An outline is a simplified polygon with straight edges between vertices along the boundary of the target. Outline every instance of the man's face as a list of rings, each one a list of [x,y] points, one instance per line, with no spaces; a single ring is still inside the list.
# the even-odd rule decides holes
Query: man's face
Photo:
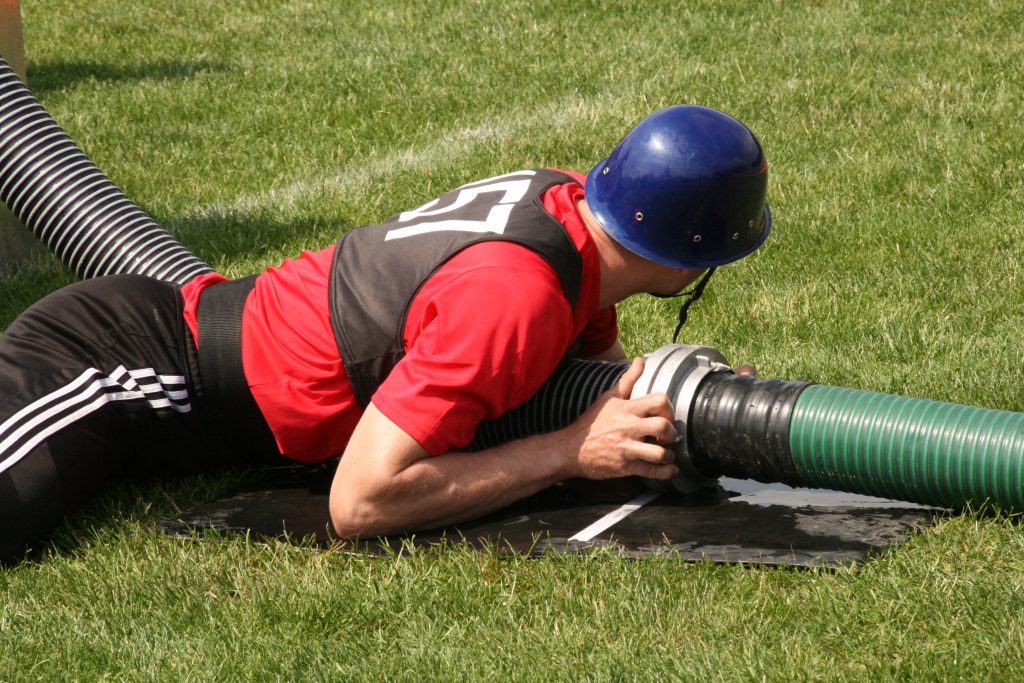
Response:
[[[655,286],[650,289],[650,293],[661,296],[673,296],[680,293],[705,273],[707,269],[681,268],[674,268],[667,266],[660,266],[660,270],[655,281]]]

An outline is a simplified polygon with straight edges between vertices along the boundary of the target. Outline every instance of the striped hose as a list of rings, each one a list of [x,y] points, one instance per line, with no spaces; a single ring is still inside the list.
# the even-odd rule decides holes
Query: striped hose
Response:
[[[84,154],[44,109],[7,63],[0,57],[0,198],[25,225],[80,277],[86,278],[123,273],[139,274],[174,283],[181,284],[212,269],[160,227],[144,211],[125,196]]]

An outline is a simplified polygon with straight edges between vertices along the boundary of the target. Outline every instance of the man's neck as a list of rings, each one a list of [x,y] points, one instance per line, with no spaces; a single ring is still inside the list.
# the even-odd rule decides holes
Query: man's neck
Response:
[[[584,200],[578,202],[580,213],[596,247],[600,268],[600,291],[599,306],[603,308],[616,304],[632,295],[646,290],[649,285],[650,274],[645,266],[647,262],[643,259],[624,249],[608,236]]]

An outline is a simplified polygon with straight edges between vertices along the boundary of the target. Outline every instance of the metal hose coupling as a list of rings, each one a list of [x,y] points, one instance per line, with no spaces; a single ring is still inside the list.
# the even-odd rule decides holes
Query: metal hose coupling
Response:
[[[713,347],[674,344],[664,346],[646,356],[644,372],[634,386],[631,399],[656,392],[666,394],[673,408],[678,436],[672,447],[679,473],[668,481],[646,480],[652,488],[691,493],[702,487],[712,486],[723,475],[799,485],[801,480],[792,464],[788,443],[790,421],[797,397],[810,384],[806,382],[758,378],[734,373],[725,357]]]
[[[630,399],[657,393],[667,394],[676,415],[674,422],[678,435],[671,447],[675,454],[675,462],[680,472],[669,481],[645,479],[645,484],[654,489],[667,491],[676,490],[685,493],[692,493],[702,487],[714,485],[718,475],[699,470],[694,458],[694,445],[691,436],[692,411],[699,388],[709,376],[718,373],[732,373],[731,367],[725,357],[713,347],[703,346],[670,344],[662,347],[644,357],[645,364],[643,372],[633,387]]]

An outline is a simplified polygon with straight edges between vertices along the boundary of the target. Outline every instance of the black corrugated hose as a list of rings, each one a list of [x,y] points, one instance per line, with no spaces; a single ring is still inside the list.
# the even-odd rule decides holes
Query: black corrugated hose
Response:
[[[121,192],[105,174],[96,167],[44,109],[9,65],[0,57],[0,198],[28,228],[81,278],[123,273],[138,274],[180,284],[212,269],[175,239]]]

